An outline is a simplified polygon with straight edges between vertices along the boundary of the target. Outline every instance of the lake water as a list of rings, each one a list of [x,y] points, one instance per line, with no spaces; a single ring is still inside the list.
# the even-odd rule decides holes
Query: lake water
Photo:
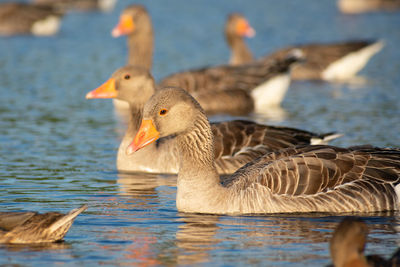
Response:
[[[332,231],[343,217],[330,214],[304,214],[253,216],[216,216],[178,213],[175,206],[176,176],[138,174],[134,175],[118,175],[115,166],[116,152],[124,130],[116,118],[110,100],[85,100],[85,94],[105,81],[114,70],[125,63],[126,49],[125,38],[113,39],[110,34],[122,8],[133,1],[120,0],[112,13],[70,13],[64,19],[60,33],[56,37],[40,38],[26,36],[0,38],[0,211],[36,210],[40,212],[55,211],[65,212],[86,203],[90,208],[76,219],[64,242],[50,246],[0,246],[0,265],[7,264],[37,266],[66,264],[71,265],[132,265],[136,266],[185,265],[241,266],[246,265],[273,266],[321,266],[330,263],[328,244]],[[256,37],[247,42],[258,57],[288,44],[368,38],[384,39],[386,47],[375,56],[361,73],[369,81],[364,84],[335,84],[304,82],[293,82],[282,105],[283,109],[273,119],[258,115],[251,118],[264,123],[296,127],[319,132],[339,131],[346,135],[331,144],[345,146],[368,143],[378,146],[400,147],[400,51],[400,13],[375,13],[352,16],[340,14],[332,0],[275,1],[271,0],[245,1],[234,0],[212,1],[143,1],[134,2],[145,4],[152,16],[156,36],[154,74],[157,79],[178,70],[227,62],[229,55],[222,33],[225,19],[228,13],[238,11],[246,15],[257,32]],[[398,213],[381,214],[359,214],[371,228],[366,253],[376,253],[387,256],[399,246],[400,217]],[[222,116],[212,119],[227,119]]]

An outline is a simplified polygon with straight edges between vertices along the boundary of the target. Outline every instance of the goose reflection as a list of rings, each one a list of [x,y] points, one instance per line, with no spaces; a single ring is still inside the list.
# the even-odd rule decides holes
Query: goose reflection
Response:
[[[242,216],[238,217],[192,214],[180,213],[179,222],[184,222],[178,228],[176,235],[176,243],[179,250],[177,261],[178,265],[199,264],[210,262],[211,252],[225,249],[242,251],[246,250],[250,255],[254,253],[254,257],[248,257],[247,264],[261,264],[267,260],[271,263],[288,262],[295,263],[313,260],[329,260],[328,245],[333,230],[344,216],[331,216],[324,214],[313,214],[297,216],[280,215],[266,216]],[[392,226],[398,224],[395,218],[389,217],[389,224],[373,223],[369,226],[376,231],[387,233],[396,231]],[[380,243],[381,239],[371,238],[370,243]],[[387,216],[388,214],[379,213],[375,216]],[[300,245],[303,252],[298,254]],[[365,219],[371,218],[369,213]]]

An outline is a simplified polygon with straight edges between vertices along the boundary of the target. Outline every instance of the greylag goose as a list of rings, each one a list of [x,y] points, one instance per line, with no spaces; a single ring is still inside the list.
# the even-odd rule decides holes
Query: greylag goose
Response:
[[[286,56],[288,52],[295,48],[299,49],[303,52],[305,60],[304,64],[298,64],[293,67],[291,73],[292,79],[299,80],[315,80],[338,81],[345,81],[355,76],[367,63],[372,56],[381,50],[384,45],[382,41],[377,41],[363,40],[361,41],[354,41],[330,43],[317,43],[292,46],[278,50],[259,59],[259,61],[268,61],[272,59],[280,59]],[[253,61],[251,53],[248,48],[243,39],[243,35],[237,31],[227,31],[227,41],[232,51],[231,62],[233,57],[235,60],[234,64],[247,64]],[[241,17],[236,13],[229,16],[227,24],[235,22],[231,17]],[[246,57],[241,56],[245,53]],[[235,42],[230,41],[235,39]]]
[[[350,267],[354,266],[361,267],[387,266],[388,267],[400,266],[400,249],[396,251],[390,259],[386,260],[377,255],[364,256],[364,251],[368,233],[368,226],[360,219],[352,217],[347,217],[336,228],[330,241],[330,251],[332,260],[335,267]]]
[[[146,9],[141,5],[130,5],[123,10],[120,16],[119,22],[112,31],[112,37],[119,37],[125,35],[127,36],[128,54],[129,52],[127,64],[131,65],[139,65],[151,71],[153,56],[153,49],[154,37],[151,19]]]
[[[400,158],[400,149],[384,149],[367,146],[355,147],[348,149],[324,145],[294,147],[267,154],[245,165],[221,183],[215,164],[213,136],[210,125],[204,112],[198,102],[184,90],[177,88],[165,88],[153,95],[144,107],[142,123],[132,143],[128,147],[126,153],[130,154],[162,138],[175,137],[179,158],[176,204],[178,211],[185,212],[221,214],[252,214],[310,212],[367,212],[397,210],[399,206]]]
[[[16,244],[39,243],[45,243],[54,242],[62,240],[68,231],[76,217],[88,208],[85,204],[79,208],[71,210],[68,214],[63,214],[55,212],[51,212],[43,214],[39,214],[35,212],[4,212],[0,213],[0,243],[12,243]]]
[[[272,106],[279,106],[284,97],[290,83],[289,71],[292,64],[303,60],[301,51],[297,50],[290,50],[285,57],[235,67],[225,65],[208,67],[181,72],[170,75],[162,80],[159,84],[161,86],[178,86],[188,90],[191,94],[195,95],[198,100],[203,99],[202,103],[208,103],[202,107],[210,114],[220,113],[239,114],[245,114],[253,111],[260,112],[264,111]],[[145,8],[140,5],[131,5],[124,9],[120,17],[119,24],[112,30],[112,35],[116,37],[127,34],[129,51],[128,64],[140,65],[150,70],[151,68],[153,48],[153,31],[150,17]],[[215,94],[211,95],[205,91],[211,91]]]
[[[155,91],[155,85],[152,76],[146,69],[136,66],[126,66],[117,70],[103,85],[87,94],[87,98],[115,98],[129,103],[131,118],[127,131],[119,147],[117,158],[117,169],[122,172],[131,171],[141,171],[163,173],[178,173],[178,158],[177,151],[174,147],[174,138],[165,138],[157,143],[150,145],[137,153],[128,156],[125,152],[129,144],[137,132],[142,118],[143,106]],[[291,128],[262,125],[247,121],[228,121],[230,122],[215,123],[211,125],[214,137],[215,159],[218,173],[232,173],[248,162],[266,153],[295,145],[326,142],[341,135],[333,133],[319,135],[305,131]]]
[[[351,14],[356,14],[368,12],[379,11],[394,11],[400,9],[400,0],[338,0],[337,3],[339,9],[342,13]]]
[[[88,11],[95,10],[108,11],[112,10],[115,5],[116,1],[117,0],[33,0],[33,3],[40,5],[44,4],[45,5],[50,5],[57,9],[58,10],[66,11],[71,9],[73,10]]]
[[[227,21],[225,25],[225,34],[226,40],[228,44],[231,49],[231,55],[229,63],[232,65],[238,65],[246,63],[253,61],[253,57],[251,52],[244,41],[243,37],[252,38],[255,34],[255,30],[251,27],[249,23],[245,17],[238,13],[233,13],[228,16]]]
[[[25,3],[13,3],[0,3],[0,35],[6,36],[22,34],[31,34],[39,36],[47,36],[56,34],[58,32],[60,25],[62,13],[49,6],[42,6]]]

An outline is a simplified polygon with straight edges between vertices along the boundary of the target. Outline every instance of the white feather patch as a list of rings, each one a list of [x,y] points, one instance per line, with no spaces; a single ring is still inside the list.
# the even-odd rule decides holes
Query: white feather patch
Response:
[[[375,43],[355,52],[350,53],[338,60],[330,64],[325,70],[322,74],[322,78],[329,81],[336,80],[347,80],[354,76],[358,72],[365,66],[371,57],[382,49],[385,44],[381,41]]]
[[[278,75],[270,79],[252,90],[251,94],[254,101],[255,108],[255,112],[262,112],[266,110],[272,106],[279,106],[281,102],[282,102],[287,91],[290,83],[290,77],[289,73],[285,74]]]
[[[32,26],[31,30],[32,34],[40,36],[46,36],[53,35],[58,32],[58,31],[60,27],[60,18],[56,16],[51,15],[42,20],[35,22]]]

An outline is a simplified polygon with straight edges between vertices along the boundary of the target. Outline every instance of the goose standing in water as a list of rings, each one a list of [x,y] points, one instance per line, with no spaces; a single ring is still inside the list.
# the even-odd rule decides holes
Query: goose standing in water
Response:
[[[160,81],[159,86],[177,86],[185,89],[195,96],[197,100],[203,99],[203,103],[208,103],[202,107],[210,114],[225,113],[236,115],[249,113],[253,111],[263,112],[272,106],[279,106],[285,95],[290,83],[290,77],[289,73],[291,66],[295,63],[303,60],[303,56],[300,50],[291,50],[282,58],[262,61],[240,66],[230,66],[226,65],[214,66],[180,72],[170,75]],[[152,65],[153,45],[153,33],[150,16],[142,5],[130,5],[123,10],[118,25],[111,31],[114,38],[123,35],[128,35],[128,48],[129,52],[128,63],[142,66],[150,70]]]
[[[365,256],[364,251],[368,233],[368,226],[360,219],[352,217],[348,217],[343,220],[334,231],[332,238],[330,241],[330,251],[333,263],[335,267],[352,267],[350,266],[365,267],[384,266],[391,267],[400,266],[400,249],[396,251],[390,259],[386,260],[377,255]]]
[[[258,61],[269,61],[272,59],[280,59],[286,56],[288,52],[296,48],[300,49],[304,53],[305,62],[302,64],[298,64],[293,67],[291,73],[291,78],[297,80],[315,80],[338,81],[345,81],[354,77],[368,62],[370,58],[381,50],[384,44],[380,41],[361,40],[359,41],[354,41],[331,43],[314,43],[295,46],[291,46],[278,50],[259,59]],[[247,64],[254,61],[252,55],[245,42],[243,37],[254,35],[254,31],[244,17],[236,12],[228,16],[225,30],[227,42],[231,50],[231,64],[237,65],[242,64]]]
[[[40,36],[47,36],[56,34],[60,27],[62,13],[49,6],[36,5],[25,3],[14,3],[11,2],[7,3],[0,3],[0,35],[5,36],[29,34]]]
[[[215,164],[213,135],[207,118],[199,103],[184,90],[177,88],[166,88],[157,92],[144,106],[142,123],[132,143],[126,152],[130,154],[162,138],[175,137],[179,160],[176,206],[180,212],[223,214],[247,214],[305,212],[367,212],[393,210],[399,210],[400,157],[400,149],[384,149],[365,146],[349,148],[348,149],[323,145],[294,147],[267,154],[245,165],[221,183]]]
[[[68,231],[76,217],[88,208],[85,204],[79,208],[71,210],[68,214],[63,214],[55,212],[51,212],[43,214],[39,214],[35,212],[0,212],[0,243],[26,244],[31,243],[45,243],[56,242],[62,240]]]
[[[128,146],[139,129],[144,105],[155,91],[155,83],[150,73],[144,68],[137,66],[126,66],[117,70],[103,85],[87,94],[86,98],[113,98],[125,101],[130,105],[130,123],[118,150],[117,163],[117,169],[122,172],[140,171],[162,173],[177,173],[179,160],[175,143],[175,138],[164,138],[157,143],[152,144],[132,155],[128,156],[125,152]],[[301,144],[323,143],[340,136],[334,133],[329,133],[321,135],[301,130],[291,128],[262,125],[253,122],[237,120],[211,124],[214,140],[214,153],[218,174],[232,173],[248,162],[269,152]]]

